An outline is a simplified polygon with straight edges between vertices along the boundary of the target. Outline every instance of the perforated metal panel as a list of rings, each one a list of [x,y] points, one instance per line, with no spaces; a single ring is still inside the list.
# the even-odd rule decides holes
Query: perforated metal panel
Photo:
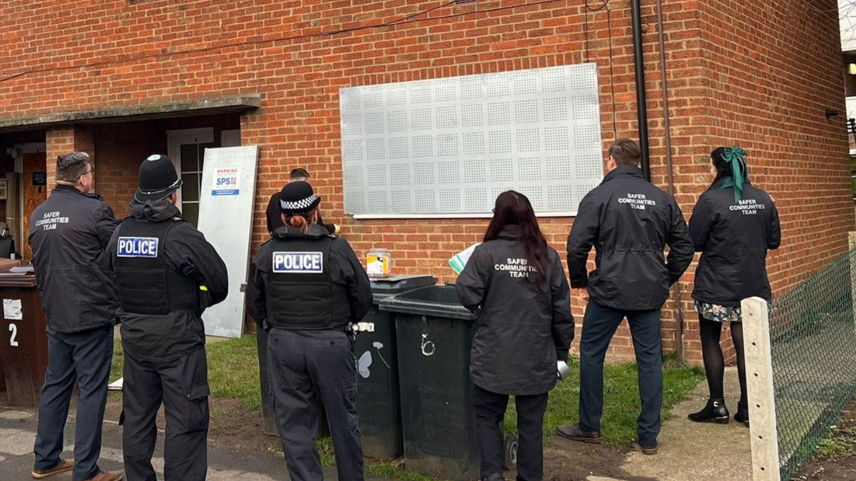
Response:
[[[345,209],[347,214],[380,216],[489,214],[497,195],[506,190],[515,189],[527,195],[538,213],[574,213],[577,209],[581,198],[601,181],[603,164],[597,70],[593,63],[569,66],[341,89],[340,97]]]

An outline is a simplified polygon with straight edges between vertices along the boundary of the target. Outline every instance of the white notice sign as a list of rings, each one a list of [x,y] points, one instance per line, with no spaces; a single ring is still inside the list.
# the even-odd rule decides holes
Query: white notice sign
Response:
[[[23,320],[22,309],[22,304],[21,300],[13,299],[3,299],[3,304],[4,318],[7,320]]]
[[[214,196],[235,196],[239,195],[239,187],[240,167],[228,167],[224,168],[215,168],[213,184],[211,195]]]
[[[246,283],[248,274],[255,194],[255,181],[258,157],[258,146],[243,147],[213,148],[206,149],[202,180],[203,189],[201,193],[198,227],[217,251],[227,266],[229,279],[229,293],[225,301],[206,310],[203,315],[206,335],[222,337],[240,337],[244,323],[244,294],[240,287]]]

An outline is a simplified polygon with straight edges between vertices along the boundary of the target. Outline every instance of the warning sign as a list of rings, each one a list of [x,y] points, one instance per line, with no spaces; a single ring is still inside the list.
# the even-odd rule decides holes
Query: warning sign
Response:
[[[231,168],[218,168],[215,170],[214,183],[212,190],[212,196],[235,196],[239,195],[239,187],[238,182],[240,167],[233,167]]]

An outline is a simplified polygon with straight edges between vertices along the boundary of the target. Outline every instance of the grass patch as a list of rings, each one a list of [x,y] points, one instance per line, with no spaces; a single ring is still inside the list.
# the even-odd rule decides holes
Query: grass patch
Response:
[[[261,394],[256,335],[245,334],[240,339],[231,339],[214,343],[208,343],[206,347],[208,358],[209,380],[212,396],[216,398],[237,399],[241,400],[245,409],[256,411],[261,411]]]
[[[406,470],[403,465],[403,459],[388,461],[372,461],[365,459],[365,473],[370,476],[393,478],[399,479],[405,481],[439,481],[438,479],[418,473]],[[327,467],[335,467],[336,465],[332,441],[330,437],[324,437],[316,441],[316,446],[318,450],[322,464]]]
[[[856,453],[856,422],[851,421],[839,426],[833,426],[827,437],[820,442],[817,449],[814,454],[814,457],[831,459],[835,459],[847,456]]]
[[[233,339],[205,344],[208,360],[209,381],[212,398],[237,399],[241,400],[244,408],[251,411],[261,411],[261,399],[256,336],[248,334],[238,339]],[[114,344],[113,364],[111,368],[110,383],[123,376],[124,356],[120,337],[116,337]],[[111,393],[111,398],[120,399],[122,394],[116,393]]]
[[[636,420],[641,409],[641,403],[638,386],[637,368],[635,364],[609,365],[605,366],[604,386],[604,412],[601,424],[603,440],[606,445],[615,447],[628,444],[636,438]],[[569,361],[571,376],[567,379],[558,383],[555,389],[551,391],[544,420],[544,435],[548,437],[555,435],[557,426],[575,424],[579,421],[578,411],[580,390],[579,377],[579,360],[572,357]],[[704,372],[696,367],[689,367],[673,356],[668,356],[664,363],[664,400],[661,414],[664,420],[674,405],[684,399],[689,391],[705,378]],[[505,430],[510,433],[516,432],[516,412],[512,398],[505,419]]]

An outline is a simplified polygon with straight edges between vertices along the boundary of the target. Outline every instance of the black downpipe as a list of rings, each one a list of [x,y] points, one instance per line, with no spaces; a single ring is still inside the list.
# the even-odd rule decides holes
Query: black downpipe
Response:
[[[645,179],[650,181],[649,144],[647,110],[647,102],[645,84],[644,62],[642,46],[641,8],[639,0],[631,0],[631,6],[633,37],[634,54],[636,81],[637,108],[638,110],[638,130],[641,154],[641,166]]]

